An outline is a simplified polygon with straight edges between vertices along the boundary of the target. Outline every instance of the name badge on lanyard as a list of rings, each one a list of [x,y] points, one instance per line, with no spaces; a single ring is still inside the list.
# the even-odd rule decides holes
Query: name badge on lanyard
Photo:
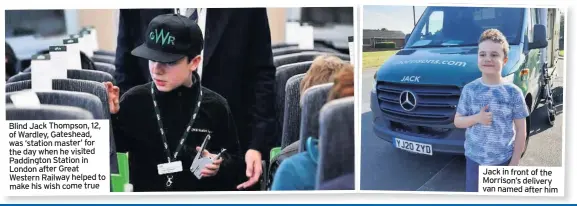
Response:
[[[172,162],[160,164],[157,165],[158,173],[160,175],[162,175],[176,173],[183,171],[182,162],[180,161],[175,161],[173,162]]]

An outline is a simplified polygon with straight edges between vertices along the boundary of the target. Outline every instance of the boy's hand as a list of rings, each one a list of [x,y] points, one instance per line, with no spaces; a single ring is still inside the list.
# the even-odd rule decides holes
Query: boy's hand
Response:
[[[119,103],[119,89],[116,85],[115,87],[111,82],[105,82],[104,84],[106,88],[108,96],[108,100],[109,108],[111,114],[117,114],[120,108]]]
[[[237,186],[237,189],[245,189],[250,187],[254,185],[258,182],[260,177],[262,173],[262,156],[260,152],[256,150],[250,149],[246,152],[245,156],[246,168],[246,176],[250,179],[245,182]]]
[[[479,113],[477,115],[477,122],[484,125],[491,125],[492,121],[492,113],[486,111],[489,109],[488,105],[484,107],[483,107]]]
[[[223,160],[222,156],[221,158],[220,156],[218,160],[214,160],[214,158],[218,155],[208,152],[206,149],[202,151],[202,156],[204,157],[208,157],[212,159],[213,159],[213,160],[212,164],[207,164],[204,169],[202,169],[201,173],[202,177],[208,177],[215,176],[218,172],[221,164]],[[197,151],[201,151],[199,150],[202,148],[198,147],[196,149]]]

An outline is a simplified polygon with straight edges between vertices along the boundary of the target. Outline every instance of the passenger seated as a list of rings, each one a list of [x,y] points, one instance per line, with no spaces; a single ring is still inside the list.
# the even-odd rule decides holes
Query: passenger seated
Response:
[[[346,62],[335,56],[329,55],[322,55],[315,58],[307,71],[304,75],[300,83],[299,88],[299,96],[302,98],[306,90],[313,86],[327,83],[332,82],[335,74],[342,70]],[[286,156],[291,156],[297,152],[300,145],[300,141],[298,140],[291,143],[282,149],[281,155]]]
[[[305,91],[311,87],[317,85],[328,83],[333,81],[334,75],[341,71],[345,62],[339,58],[335,56],[327,55],[323,55],[315,58],[312,63],[309,69],[305,74],[301,82],[300,87],[300,92],[301,100]]]
[[[271,191],[272,190],[315,190],[316,174],[318,166],[319,151],[318,150],[318,139],[314,137],[307,138],[306,151],[295,155],[284,160],[279,167],[275,175]],[[352,65],[348,64],[343,64],[346,65],[334,78],[334,85],[329,94],[328,101],[350,96],[354,96],[354,70]]]
[[[334,75],[341,71],[345,64],[348,64],[336,56],[328,55],[322,55],[315,58],[312,63],[310,67],[305,74],[299,86],[299,92],[301,99],[305,91],[313,86],[328,83],[333,81]],[[295,151],[297,151],[300,143],[298,140],[283,148],[282,153],[290,156]]]
[[[335,56],[327,55],[322,55],[315,58],[312,63],[310,67],[306,73],[301,81],[299,88],[300,97],[302,98],[306,90],[316,85],[328,83],[333,81],[334,75],[341,71],[347,63]],[[298,148],[299,141],[295,141],[282,150],[292,150],[292,148]]]

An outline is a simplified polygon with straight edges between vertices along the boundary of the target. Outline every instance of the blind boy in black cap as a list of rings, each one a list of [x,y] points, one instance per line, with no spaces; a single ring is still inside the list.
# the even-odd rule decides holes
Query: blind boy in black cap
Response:
[[[130,160],[130,179],[135,191],[199,191],[234,190],[241,181],[240,177],[244,174],[244,163],[241,157],[240,148],[235,126],[226,100],[216,93],[201,86],[196,69],[200,61],[203,39],[199,26],[188,18],[175,14],[159,15],[151,21],[147,30],[145,43],[132,51],[133,55],[149,60],[149,69],[153,82],[134,87],[125,93],[119,101],[119,88],[109,82],[105,83],[109,94],[110,111],[113,115],[112,124],[119,152],[128,152]],[[201,153],[203,157],[211,157],[213,162],[202,169],[202,178],[198,179],[189,169],[206,136],[210,136],[206,149]],[[220,157],[215,154],[227,149]]]

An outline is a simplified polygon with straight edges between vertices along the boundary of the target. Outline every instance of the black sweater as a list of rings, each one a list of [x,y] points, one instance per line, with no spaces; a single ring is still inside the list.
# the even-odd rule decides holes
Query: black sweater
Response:
[[[245,167],[241,152],[236,130],[230,110],[225,99],[218,94],[203,87],[202,86],[203,96],[200,110],[182,150],[180,151],[178,160],[182,161],[183,172],[174,173],[173,185],[171,191],[210,191],[235,190],[236,186],[243,182]],[[166,191],[165,185],[167,178],[163,175],[158,175],[157,164],[167,163],[167,159],[158,125],[150,91],[151,83],[137,86],[126,92],[121,98],[119,112],[112,117],[113,129],[117,144],[117,152],[129,152],[130,182],[136,191]],[[154,87],[167,140],[171,152],[173,155],[191,117],[197,101],[199,84],[194,84],[191,88],[180,87],[168,92],[160,92]],[[196,152],[195,148],[200,146],[208,133],[212,134],[206,148],[210,153],[217,154],[223,148],[228,149],[222,156],[224,160],[216,176],[203,178],[199,181],[189,170]]]
[[[265,161],[276,140],[275,131],[274,88],[275,82],[275,69],[271,47],[271,38],[266,8],[209,8],[207,14],[202,80],[204,86],[225,97],[235,120],[242,149],[254,149],[260,151]],[[116,52],[116,62],[115,78],[122,91],[147,82],[151,81],[147,61],[131,55],[131,51],[144,42],[146,30],[150,21],[159,14],[173,13],[174,9],[167,8],[165,9],[121,9],[119,16],[118,44]]]

